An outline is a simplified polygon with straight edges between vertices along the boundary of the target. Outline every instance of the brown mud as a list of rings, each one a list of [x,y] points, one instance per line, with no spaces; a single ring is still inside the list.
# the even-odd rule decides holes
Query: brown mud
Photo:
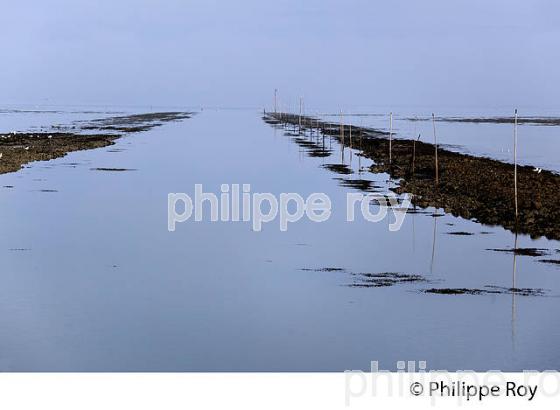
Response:
[[[126,134],[142,131],[145,131],[171,121],[176,121],[190,118],[192,114],[180,112],[166,112],[162,113],[153,113],[113,117],[79,123],[73,127],[74,132],[24,132],[0,133],[0,174],[19,171],[25,164],[36,161],[45,161],[65,156],[69,152],[105,147],[114,144],[116,140]],[[81,131],[88,131],[82,134]]]

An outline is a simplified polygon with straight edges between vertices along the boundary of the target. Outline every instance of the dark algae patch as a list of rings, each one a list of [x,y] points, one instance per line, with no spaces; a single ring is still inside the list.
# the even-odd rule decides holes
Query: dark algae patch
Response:
[[[91,135],[64,133],[18,133],[6,135],[6,138],[0,138],[0,152],[2,156],[0,159],[0,173],[16,172],[21,169],[23,165],[35,161],[44,161],[62,157],[69,152],[104,147],[114,143],[118,136],[101,134]]]
[[[122,133],[132,133],[146,131],[157,126],[162,125],[167,122],[183,120],[191,117],[193,113],[179,112],[158,112],[156,113],[151,113],[137,114],[104,118],[83,122],[76,123],[84,130],[89,130],[106,131]]]
[[[375,129],[352,126],[354,138],[353,148],[359,148],[364,156],[373,160],[375,164],[369,170],[375,173],[387,173],[394,180],[399,180],[399,187],[394,188],[395,192],[412,194],[412,203],[423,208],[432,207],[443,209],[446,213],[488,225],[498,225],[512,231],[537,237],[560,240],[560,207],[556,206],[560,188],[560,175],[544,170],[537,174],[531,166],[518,166],[518,187],[519,215],[516,222],[514,204],[514,166],[497,160],[454,152],[438,146],[439,184],[435,185],[435,145],[420,141],[415,142],[416,153],[413,167],[413,140],[399,139],[392,141],[392,161],[389,162],[389,140],[386,133]],[[321,121],[308,117],[301,117],[302,131],[317,130],[349,146],[348,125],[342,142],[339,124]],[[267,118],[295,128],[299,125],[299,116],[282,113],[270,114]],[[542,125],[556,123],[559,119],[543,119]],[[499,120],[511,122],[511,117]]]
[[[90,170],[96,171],[113,172],[122,172],[133,171],[137,171],[136,169],[118,168],[111,168],[103,167],[100,167],[96,168],[91,168]]]
[[[508,248],[504,249],[486,249],[488,250],[498,252],[503,252],[510,253],[522,256],[538,257],[547,255],[549,253],[547,249],[535,248]]]
[[[390,272],[383,272],[381,273],[356,273],[352,274],[356,280],[354,283],[347,285],[350,287],[364,288],[393,286],[398,284],[413,283],[423,283],[428,281],[423,276],[415,274],[409,274]]]
[[[324,272],[336,272],[347,273],[355,280],[351,283],[345,286],[356,288],[374,288],[387,287],[400,284],[413,283],[427,283],[428,281],[423,276],[416,274],[409,274],[394,272],[366,273],[360,273],[348,272],[348,270],[344,268],[332,267],[325,267],[321,268],[302,268],[301,271]]]
[[[543,259],[538,261],[544,263],[549,264],[556,265],[560,266],[560,260],[552,259]]]
[[[546,291],[542,289],[524,288],[509,288],[489,285],[479,289],[475,288],[431,288],[422,290],[423,293],[446,295],[493,295],[497,294],[504,295],[537,296],[546,296]]]
[[[446,232],[447,235],[464,236],[470,236],[474,235],[474,234],[470,232],[460,231],[454,231],[452,232]]]

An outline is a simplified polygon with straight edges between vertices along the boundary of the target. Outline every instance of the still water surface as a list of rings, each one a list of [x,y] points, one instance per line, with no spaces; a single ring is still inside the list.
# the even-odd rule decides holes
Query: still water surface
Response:
[[[256,111],[203,111],[190,119],[119,139],[114,147],[72,153],[57,160],[34,163],[17,173],[0,175],[0,193],[1,228],[0,245],[0,371],[339,371],[349,369],[369,369],[370,361],[378,360],[382,369],[395,370],[397,360],[426,360],[428,369],[466,369],[485,370],[560,369],[560,321],[557,316],[560,305],[560,268],[527,256],[517,256],[515,273],[513,255],[486,249],[513,247],[514,236],[498,227],[489,227],[449,216],[435,218],[427,214],[409,214],[399,232],[389,232],[387,223],[345,222],[347,188],[339,185],[338,176],[320,165],[340,162],[340,150],[333,141],[333,156],[312,159],[289,135],[264,123]],[[290,225],[287,232],[280,232],[277,223],[266,224],[261,232],[253,232],[250,223],[185,222],[174,233],[167,232],[167,193],[176,192],[192,193],[199,182],[206,191],[219,193],[221,184],[251,184],[251,192],[297,192],[304,196],[323,191],[332,199],[333,213],[328,222],[316,223],[305,220]],[[482,288],[488,285],[545,289],[547,296],[477,295],[442,295],[421,293],[426,288]],[[385,272],[421,275],[427,282],[370,288],[350,287],[362,274]],[[518,237],[518,246],[545,248],[558,260],[559,242]],[[91,168],[129,168],[131,172],[99,172]],[[385,182],[385,175],[364,174],[363,178]],[[475,234],[468,236],[448,235],[459,230]],[[335,266],[346,271],[314,271]],[[350,167],[357,172],[358,160],[354,155]]]

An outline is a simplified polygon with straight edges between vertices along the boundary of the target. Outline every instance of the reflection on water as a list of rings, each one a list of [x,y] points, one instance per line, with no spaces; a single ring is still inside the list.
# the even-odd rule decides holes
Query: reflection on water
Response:
[[[0,175],[0,192],[3,233],[0,237],[0,370],[144,370],[148,371],[231,370],[316,370],[369,369],[372,359],[391,369],[400,360],[426,360],[429,369],[560,369],[558,310],[560,287],[560,268],[529,255],[513,252],[513,277],[510,252],[494,252],[507,247],[545,249],[551,254],[560,248],[558,242],[529,238],[446,215],[437,218],[438,210],[410,212],[399,232],[389,232],[387,223],[345,222],[347,192],[363,189],[358,183],[341,184],[336,178],[370,181],[382,193],[395,183],[387,180],[387,175],[365,172],[371,161],[357,155],[355,135],[344,149],[319,131],[266,125],[255,111],[205,111],[192,119],[124,137],[113,147],[77,152],[51,162],[32,164],[18,173]],[[192,193],[196,183],[202,183],[206,192],[219,192],[221,184],[249,183],[253,192],[297,192],[304,196],[320,191],[330,196],[334,213],[326,223],[301,220],[282,233],[275,224],[265,225],[262,232],[252,232],[250,223],[186,222],[173,233],[167,232],[167,193],[174,192]],[[516,292],[511,289],[544,289],[545,293]],[[450,293],[446,290],[482,290],[471,294]],[[135,172],[98,172],[91,169],[131,170]],[[475,235],[449,235],[448,232],[469,232]],[[342,176],[339,169],[352,171]],[[425,293],[432,287],[440,292]]]
[[[512,289],[516,289],[516,285],[517,263],[517,253],[518,235],[516,232],[515,234],[513,258],[512,281]],[[515,307],[515,301],[516,293],[512,291],[512,310],[511,317],[512,339],[512,349],[515,353],[515,314],[516,316]]]

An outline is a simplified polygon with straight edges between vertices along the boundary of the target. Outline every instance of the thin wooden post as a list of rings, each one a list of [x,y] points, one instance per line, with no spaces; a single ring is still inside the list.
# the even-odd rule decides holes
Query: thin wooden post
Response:
[[[391,111],[390,116],[390,125],[389,144],[389,159],[390,165],[392,162],[392,141],[393,123],[393,114]]]
[[[344,142],[344,133],[343,114],[341,109],[340,114],[340,128],[341,148],[341,156],[342,164],[344,164],[344,153],[345,149]]]
[[[412,179],[414,179],[415,169],[415,163],[416,145],[416,139],[413,139],[413,151],[412,168]]]
[[[303,101],[302,97],[300,97],[299,102],[299,115],[298,122],[299,128],[298,133],[301,134],[302,120]]]
[[[341,143],[344,151],[344,131],[343,118],[343,114],[341,109],[340,114],[340,133]]]
[[[436,132],[435,121],[435,117],[434,113],[432,113],[433,127],[434,138],[435,152],[435,175],[436,185],[440,184],[439,183],[439,174],[438,153],[438,149]]]
[[[518,115],[518,111],[519,110],[515,109],[514,120],[514,185],[515,207],[515,211],[516,225],[518,218],[518,187],[517,166],[517,142],[518,138],[517,133]]]
[[[358,162],[358,167],[359,173],[361,176],[361,157],[363,153],[362,148],[363,128],[363,121],[364,120],[360,119],[360,124],[359,143],[359,150],[360,150]]]
[[[415,116],[414,128],[413,141],[413,149],[412,168],[412,179],[414,179],[415,169],[415,159],[416,149],[416,145],[417,121],[417,117]],[[418,141],[420,138],[420,133],[418,136]]]

